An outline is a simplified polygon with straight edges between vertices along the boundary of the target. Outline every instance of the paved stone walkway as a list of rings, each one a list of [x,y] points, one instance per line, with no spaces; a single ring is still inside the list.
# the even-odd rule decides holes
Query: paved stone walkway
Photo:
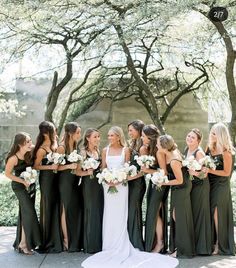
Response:
[[[0,268],[27,268],[31,267],[36,268],[47,268],[45,267],[56,268],[67,267],[69,268],[80,267],[83,260],[87,258],[90,254],[78,253],[69,253],[65,252],[58,254],[36,254],[32,256],[27,256],[20,254],[13,250],[12,246],[15,236],[16,227],[0,227]],[[190,259],[179,259],[180,263],[178,268],[223,268],[221,267],[230,268],[236,268],[236,257],[230,256],[212,256],[208,257],[197,257]],[[160,267],[153,267],[156,268],[162,268]]]

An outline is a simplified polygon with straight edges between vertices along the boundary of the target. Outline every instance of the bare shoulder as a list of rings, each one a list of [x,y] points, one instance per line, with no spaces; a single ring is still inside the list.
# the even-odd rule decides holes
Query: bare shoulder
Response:
[[[17,159],[16,155],[14,155],[10,157],[7,161],[7,163],[12,165],[15,166],[16,166],[18,162],[18,157]]]
[[[145,146],[141,146],[141,148],[139,150],[140,155],[143,155],[148,154],[148,151],[146,147]]]

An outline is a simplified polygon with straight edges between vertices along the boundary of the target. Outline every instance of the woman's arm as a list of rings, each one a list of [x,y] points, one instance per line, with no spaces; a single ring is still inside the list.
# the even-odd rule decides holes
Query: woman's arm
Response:
[[[36,157],[33,168],[37,170],[56,170],[58,169],[58,165],[54,164],[50,165],[42,165],[42,160],[46,154],[46,152],[42,149],[40,147],[36,154]]]
[[[170,164],[174,174],[175,178],[174,180],[171,180],[167,183],[161,183],[161,185],[171,185],[169,186],[176,185],[181,185],[183,182],[182,164],[180,161],[176,160],[172,160]]]
[[[13,156],[9,158],[6,164],[5,169],[5,173],[6,177],[7,177],[13,181],[15,181],[24,185],[26,188],[29,187],[30,184],[23,179],[21,179],[18,177],[12,174],[13,172],[14,167],[17,165],[18,161],[17,157],[15,156]]]
[[[103,169],[107,167],[106,160],[106,155],[107,147],[105,147],[104,149],[103,147],[102,154],[102,161],[101,168]]]

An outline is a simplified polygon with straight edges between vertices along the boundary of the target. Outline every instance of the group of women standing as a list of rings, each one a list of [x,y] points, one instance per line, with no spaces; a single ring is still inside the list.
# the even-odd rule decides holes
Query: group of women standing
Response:
[[[79,163],[70,163],[67,159],[64,165],[48,163],[47,155],[53,152],[68,155],[78,148],[78,143],[81,136],[81,128],[76,122],[66,123],[63,137],[59,145],[55,127],[51,122],[45,121],[39,125],[39,134],[34,148],[29,134],[21,132],[16,135],[13,145],[7,157],[5,174],[12,180],[12,188],[19,201],[19,218],[17,230],[17,236],[14,246],[20,252],[31,255],[35,249],[44,252],[60,252],[64,250],[71,252],[82,250],[86,253],[95,253],[101,251],[109,252],[109,257],[114,250],[122,255],[118,245],[108,237],[114,233],[119,238],[124,237],[125,244],[130,246],[129,252],[133,252],[133,248],[137,248],[142,251],[157,253],[165,253],[169,250],[173,257],[192,257],[196,255],[209,255],[214,254],[235,255],[232,203],[230,187],[230,180],[235,154],[227,127],[221,123],[215,124],[210,130],[208,145],[205,151],[200,147],[202,136],[198,129],[193,129],[187,134],[185,151],[181,154],[173,138],[169,135],[160,135],[158,128],[153,125],[146,125],[140,120],[135,120],[128,125],[128,133],[131,140],[127,146],[121,127],[112,127],[108,133],[108,146],[103,149],[101,155],[99,149],[100,134],[98,130],[90,128],[85,131],[83,143],[79,152],[84,158],[93,158],[102,163],[96,170],[90,169],[84,171]],[[107,185],[98,184],[97,173],[103,168],[115,165],[127,162],[137,166],[138,174],[133,177],[128,176],[128,187],[120,185],[121,198],[118,194],[107,194],[106,189]],[[29,194],[27,182],[18,176],[29,165],[39,171],[40,199],[40,219],[39,224],[34,207],[35,192]],[[198,160],[209,154],[214,160],[216,164],[216,170],[205,167],[200,171],[189,170],[182,165],[183,155],[187,157],[192,156]],[[159,168],[163,169],[168,176],[169,182],[160,184],[162,190],[157,190],[150,179],[146,188],[145,175],[154,173]],[[151,155],[156,159],[151,167],[138,166],[134,156]],[[106,255],[99,255],[94,264],[93,260],[84,263],[83,267],[99,267],[98,263],[102,260],[101,267],[105,267],[104,260],[111,265],[115,266]],[[126,209],[120,205],[120,213],[115,201],[109,196],[116,196],[124,201],[127,194],[127,214],[120,214]],[[125,230],[121,230],[119,226],[114,231],[116,218],[122,218],[125,223]],[[145,228],[142,219],[142,205],[146,191],[146,211]],[[170,213],[168,218],[168,194],[172,195],[170,201]],[[169,262],[165,267],[175,267],[176,263]],[[168,220],[170,224],[170,229],[168,237]],[[111,214],[113,210],[115,214],[112,219]],[[130,267],[127,262],[123,267]],[[119,230],[124,235],[119,236]],[[160,260],[166,263],[170,260]],[[125,235],[127,230],[128,242]],[[122,193],[124,187],[128,189]]]

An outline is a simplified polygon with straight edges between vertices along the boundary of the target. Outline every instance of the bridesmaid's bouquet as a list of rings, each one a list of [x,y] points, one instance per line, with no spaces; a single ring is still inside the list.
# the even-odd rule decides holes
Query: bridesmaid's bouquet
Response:
[[[148,174],[147,173],[146,178],[151,180],[153,184],[153,185],[156,189],[160,191],[162,190],[161,187],[161,183],[168,183],[169,181],[167,175],[165,175],[165,171],[162,169],[158,169],[157,172],[156,172],[152,174]]]
[[[98,182],[99,184],[104,183],[108,184],[111,183],[115,183],[113,184],[120,183],[121,183],[126,186],[127,184],[127,173],[126,173],[124,168],[111,170],[110,170],[106,168],[102,170],[102,172],[97,174],[96,177],[98,178]],[[109,186],[107,193],[117,193],[118,191],[115,185],[111,185],[113,186]]]
[[[83,159],[83,157],[77,153],[77,150],[72,151],[68,156],[67,154],[67,160],[72,163],[78,163],[82,161]],[[74,174],[75,174],[74,170],[72,170],[71,173]]]
[[[186,167],[191,170],[196,171],[197,171],[201,170],[202,166],[194,157],[195,156],[191,156],[187,158],[182,161],[182,165],[185,167]],[[189,178],[191,180],[193,180],[193,175],[190,175]]]
[[[134,165],[129,165],[129,163],[125,163],[124,165],[124,169],[127,175],[133,177],[137,175],[137,167]]]
[[[154,165],[155,161],[155,158],[153,156],[149,155],[145,155],[137,156],[137,154],[134,158],[140,167],[145,166],[147,168],[148,168],[153,165]]]
[[[27,187],[27,191],[28,193],[31,197],[35,195],[35,184],[37,176],[37,172],[36,170],[31,168],[32,167],[28,167],[27,166],[26,171],[25,171],[20,174],[21,179],[22,178],[29,183],[29,187]]]
[[[94,169],[94,170],[98,168],[100,164],[100,162],[95,159],[91,157],[89,158],[88,158],[82,162],[82,168],[83,170]],[[92,175],[90,175],[91,180],[93,178],[95,177]]]
[[[206,156],[200,159],[199,162],[202,166],[215,170],[216,168],[216,164],[214,160],[215,159],[213,159],[208,155],[206,155]]]
[[[66,163],[65,160],[65,154],[61,154],[53,152],[52,152],[48,154],[47,155],[48,162],[46,163],[52,163],[58,165],[64,165]],[[57,173],[57,170],[53,170],[54,173]]]

